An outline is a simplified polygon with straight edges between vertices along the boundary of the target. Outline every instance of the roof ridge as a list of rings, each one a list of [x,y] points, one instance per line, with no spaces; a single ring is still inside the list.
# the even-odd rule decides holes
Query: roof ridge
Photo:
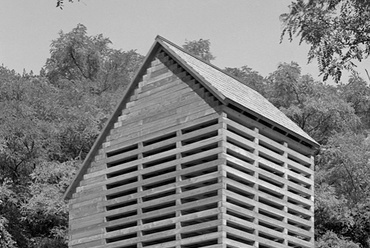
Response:
[[[245,86],[250,88],[252,90],[261,95],[259,92],[246,85],[245,84],[241,79],[237,77],[215,65],[209,62],[205,61],[201,59],[197,56],[187,51],[183,48],[174,43],[167,39],[162,36],[158,35],[157,35],[155,39],[157,41],[161,41],[167,43],[185,53],[202,62],[224,74],[234,79]]]
[[[216,69],[222,72],[222,70],[218,67],[214,65],[209,62],[205,61],[201,59],[197,56],[189,52],[182,47],[181,47],[165,38],[159,35],[156,38],[156,40],[160,40],[170,44],[172,46],[189,55],[206,64],[212,67],[214,67],[214,69]]]

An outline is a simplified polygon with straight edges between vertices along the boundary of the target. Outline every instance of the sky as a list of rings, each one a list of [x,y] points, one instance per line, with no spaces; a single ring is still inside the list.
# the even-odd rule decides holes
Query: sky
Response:
[[[38,74],[48,57],[51,42],[59,37],[58,33],[62,30],[65,34],[70,31],[80,23],[86,26],[88,35],[102,34],[113,42],[112,48],[126,50],[136,49],[140,54],[146,55],[158,34],[179,45],[183,45],[187,40],[209,39],[211,43],[211,51],[216,58],[212,63],[221,68],[230,67],[239,67],[247,65],[265,77],[277,69],[278,64],[282,62],[298,62],[302,69],[302,74],[311,74],[315,79],[319,79],[316,63],[307,64],[308,45],[299,45],[297,40],[291,43],[286,38],[280,45],[281,24],[279,20],[279,15],[288,11],[288,6],[292,0],[116,0],[83,0],[70,3],[66,0],[63,10],[56,8],[56,0],[2,0],[0,11],[0,64],[21,73],[24,69]]]

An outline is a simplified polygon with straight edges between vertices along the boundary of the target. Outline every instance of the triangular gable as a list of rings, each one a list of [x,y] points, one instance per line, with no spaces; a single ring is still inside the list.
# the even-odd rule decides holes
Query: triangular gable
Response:
[[[145,73],[147,68],[159,50],[162,49],[187,71],[217,98],[222,103],[226,105],[229,103],[235,103],[258,115],[268,119],[274,122],[283,128],[295,133],[302,137],[315,146],[319,145],[292,121],[279,110],[269,102],[261,95],[251,89],[213,65],[204,62],[186,52],[181,48],[163,38],[158,36],[148,53],[143,63],[133,80],[129,85],[123,95],[122,99],[118,105],[94,144],[65,194],[63,199],[70,199],[75,191],[94,158],[117,120],[133,92]]]

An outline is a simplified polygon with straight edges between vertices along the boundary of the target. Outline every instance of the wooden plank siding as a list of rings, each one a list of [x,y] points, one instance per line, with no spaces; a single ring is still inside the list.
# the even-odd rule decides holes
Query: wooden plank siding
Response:
[[[233,248],[249,247],[270,248],[314,248],[313,165],[312,148],[290,133],[282,132],[265,122],[229,104],[222,103],[163,51],[159,50],[129,99],[98,151],[75,191],[69,205],[70,210],[69,247],[76,248]]]
[[[201,242],[217,247],[217,238],[204,239],[204,234],[215,232],[212,236],[216,236],[218,228],[221,224],[218,218],[218,204],[222,187],[218,167],[221,162],[220,156],[222,149],[218,146],[222,138],[219,134],[219,117],[220,103],[195,80],[164,53],[159,52],[129,99],[124,109],[106,138],[76,190],[70,202],[70,247],[156,247],[163,243],[180,243],[185,247],[191,247],[191,243]],[[206,224],[197,224],[196,219],[202,219]],[[202,230],[194,233],[194,227]]]
[[[272,135],[273,130],[268,130],[264,125],[225,107],[223,121],[225,129],[224,133],[226,138],[225,149],[226,166],[224,168],[226,172],[225,184],[226,204],[227,247],[297,247],[312,248],[314,243],[313,217],[314,219],[313,192],[313,156],[297,151],[297,144],[290,146],[292,142],[283,142],[284,138],[277,131]],[[262,134],[259,130],[264,130]]]

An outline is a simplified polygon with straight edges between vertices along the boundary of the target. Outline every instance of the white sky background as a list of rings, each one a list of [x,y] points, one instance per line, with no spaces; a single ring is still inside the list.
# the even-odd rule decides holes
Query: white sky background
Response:
[[[288,11],[288,6],[291,0],[82,0],[71,4],[66,0],[64,9],[55,8],[56,0],[2,0],[0,10],[0,64],[21,73],[25,68],[28,73],[32,69],[37,75],[48,57],[51,41],[57,38],[59,31],[69,32],[80,23],[87,27],[88,35],[102,34],[113,42],[112,48],[125,50],[136,49],[139,53],[146,55],[156,36],[160,35],[181,46],[187,40],[209,39],[211,43],[211,50],[216,59],[212,63],[221,68],[248,66],[259,72],[263,76],[267,76],[276,69],[279,62],[298,62],[304,74],[308,73],[318,80],[318,70],[315,63],[307,65],[307,45],[298,46],[298,41],[291,43],[286,39],[280,44],[281,25],[279,19],[279,15]],[[370,64],[368,60],[366,68],[370,69]]]

